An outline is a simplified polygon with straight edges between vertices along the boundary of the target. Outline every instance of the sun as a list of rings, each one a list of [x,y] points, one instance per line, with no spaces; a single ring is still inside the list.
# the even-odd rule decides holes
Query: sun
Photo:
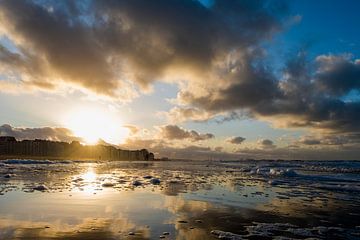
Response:
[[[129,134],[129,129],[124,127],[120,118],[108,111],[96,108],[87,108],[83,107],[74,110],[67,114],[64,125],[72,131],[75,136],[82,138],[84,143],[89,144],[95,144],[101,139],[108,143],[114,144],[118,144],[123,143]]]

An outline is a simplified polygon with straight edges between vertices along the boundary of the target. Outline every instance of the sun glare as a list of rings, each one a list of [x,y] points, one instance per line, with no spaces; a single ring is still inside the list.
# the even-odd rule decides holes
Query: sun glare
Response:
[[[97,175],[96,174],[92,168],[89,168],[87,172],[82,175],[82,177],[84,180],[84,181],[88,182],[92,182],[96,180]]]
[[[124,125],[120,119],[109,112],[98,109],[86,108],[80,108],[69,113],[65,121],[65,126],[69,128],[73,132],[75,136],[81,137],[86,144],[95,144],[101,139],[109,143],[114,144],[118,144],[123,143],[126,138],[129,134],[129,130],[121,125]]]

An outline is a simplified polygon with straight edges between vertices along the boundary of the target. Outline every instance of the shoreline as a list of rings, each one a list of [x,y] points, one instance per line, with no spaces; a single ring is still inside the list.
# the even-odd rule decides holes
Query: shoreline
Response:
[[[161,158],[157,158],[150,160],[121,160],[105,159],[83,158],[62,157],[44,156],[39,156],[17,155],[0,155],[0,160],[20,159],[21,160],[38,160],[65,161],[69,160],[70,161],[82,161],[87,162],[85,161],[100,162],[112,162],[116,161],[129,162],[176,162],[180,161],[185,162],[206,162],[210,160],[206,159],[171,159],[167,158],[163,159]],[[347,162],[360,162],[360,159],[349,159],[345,160],[337,159],[313,159],[309,160],[305,159],[290,159],[292,160],[286,159],[247,159],[229,160],[220,159],[211,161],[218,162],[228,163],[247,162],[258,162],[265,161],[280,162],[285,161],[283,162],[290,161],[308,162],[315,161],[334,162],[338,161]]]
[[[160,159],[146,160],[114,160],[108,159],[110,160],[104,159],[82,158],[74,158],[68,157],[70,158],[47,156],[49,157],[43,156],[36,156],[16,155],[0,155],[0,160],[17,160],[15,159],[24,160],[40,160],[47,161],[45,160],[58,161],[81,161],[85,162],[89,161],[96,162],[112,162],[116,161],[129,162],[162,162],[173,161],[169,159],[165,160]]]

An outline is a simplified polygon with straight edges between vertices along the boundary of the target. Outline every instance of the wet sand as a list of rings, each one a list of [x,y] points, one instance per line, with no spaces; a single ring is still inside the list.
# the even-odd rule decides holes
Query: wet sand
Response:
[[[6,160],[0,162],[0,239],[243,239],[359,239],[360,235],[360,162],[344,162],[338,163],[322,161],[313,162],[297,161],[264,161],[222,162],[218,161],[154,162],[94,162],[60,161]]]

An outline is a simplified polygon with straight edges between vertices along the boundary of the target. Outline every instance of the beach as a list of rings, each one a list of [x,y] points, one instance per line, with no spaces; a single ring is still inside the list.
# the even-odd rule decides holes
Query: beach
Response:
[[[358,239],[360,235],[360,226],[358,222],[360,214],[360,163],[356,161],[272,161],[268,160],[218,161],[115,162],[31,160],[21,160],[12,159],[0,161],[0,239],[7,239]]]

